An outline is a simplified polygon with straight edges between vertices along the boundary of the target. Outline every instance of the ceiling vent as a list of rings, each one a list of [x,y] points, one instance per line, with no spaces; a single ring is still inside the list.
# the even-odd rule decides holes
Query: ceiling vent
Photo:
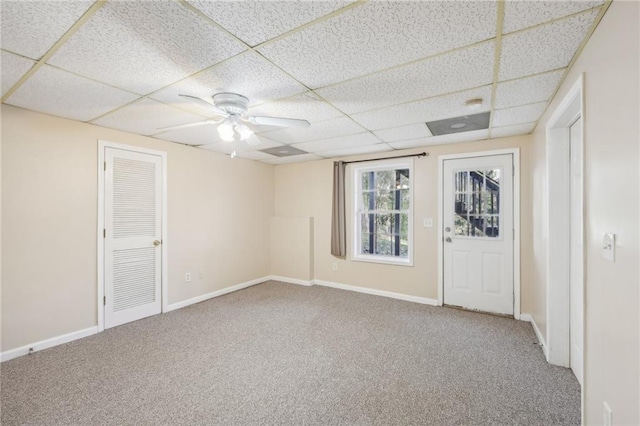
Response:
[[[483,113],[475,114],[429,122],[426,123],[433,136],[445,135],[450,134],[477,130],[488,129],[490,118],[490,112],[485,112]]]
[[[262,152],[279,157],[286,157],[304,154],[307,154],[307,152],[290,146],[281,146],[260,150]]]

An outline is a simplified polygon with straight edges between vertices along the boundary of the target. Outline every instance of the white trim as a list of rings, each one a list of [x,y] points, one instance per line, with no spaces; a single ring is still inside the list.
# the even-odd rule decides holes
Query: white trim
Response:
[[[535,334],[538,341],[546,358],[548,357],[547,351],[547,347],[546,343],[538,326],[533,317],[531,317],[530,321]]]
[[[521,313],[520,316],[519,320],[525,322],[530,322],[532,321],[532,317],[531,314],[529,314]]]
[[[443,179],[444,161],[447,160],[478,157],[511,154],[513,158],[514,173],[513,180],[513,225],[515,233],[513,243],[513,266],[514,274],[513,278],[514,304],[513,308],[515,319],[521,319],[520,307],[521,301],[521,273],[520,256],[521,250],[520,195],[521,191],[520,184],[520,148],[509,148],[496,150],[458,154],[454,154],[442,155],[438,157],[438,229],[438,295],[437,302],[438,306],[442,306],[444,302],[443,243],[443,232],[442,228],[443,218]]]
[[[313,280],[313,284],[328,287],[344,290],[385,297],[407,301],[434,306],[438,306],[438,300],[427,298],[386,291],[367,288],[320,280]]]
[[[547,292],[546,296],[547,304],[547,361],[552,364],[569,367],[570,363],[570,264],[569,260],[570,246],[570,219],[569,132],[568,128],[579,117],[583,117],[583,79],[581,74],[546,124],[546,186],[545,191],[547,200],[544,220],[546,224],[545,234],[546,242],[547,269],[546,274]]]
[[[304,280],[293,278],[286,277],[280,276],[272,275],[267,278],[270,280],[279,281],[287,283],[300,285],[305,286],[312,286],[313,282],[310,280]]]
[[[105,148],[112,148],[155,155],[162,157],[162,183],[163,187],[162,214],[162,275],[161,280],[162,304],[162,308],[161,312],[167,312],[168,304],[168,243],[167,190],[167,153],[162,151],[153,150],[144,148],[111,142],[103,140],[98,140],[98,195],[97,240],[97,304],[98,306],[97,331],[100,332],[104,330],[104,306],[103,302],[104,294],[104,243],[103,232],[105,226],[104,209],[104,195],[105,189],[104,174]]]
[[[228,294],[229,293],[244,289],[270,280],[271,276],[267,276],[259,278],[235,285],[218,290],[192,298],[171,304],[167,306],[165,312],[169,312],[175,310],[194,304],[213,298]]]
[[[28,355],[31,349],[36,352],[73,341],[95,334],[99,331],[97,326],[87,328],[55,337],[36,342],[14,349],[3,352],[0,355],[0,361],[4,362],[21,356]]]

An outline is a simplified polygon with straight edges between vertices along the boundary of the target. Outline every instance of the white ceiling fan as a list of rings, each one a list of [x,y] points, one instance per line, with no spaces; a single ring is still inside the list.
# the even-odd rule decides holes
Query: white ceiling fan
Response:
[[[212,98],[213,103],[201,98],[194,96],[182,94],[178,95],[193,102],[206,107],[218,116],[223,117],[223,120],[210,119],[199,122],[166,127],[157,129],[162,132],[187,128],[204,125],[211,124],[217,125],[217,130],[220,137],[223,141],[234,142],[237,134],[240,140],[245,141],[250,145],[258,145],[260,141],[251,128],[250,128],[242,122],[246,122],[256,125],[262,125],[280,127],[291,127],[306,128],[311,125],[307,120],[286,118],[259,116],[252,116],[247,113],[248,103],[248,98],[239,94],[226,92],[216,93]],[[235,149],[231,155],[235,157]]]

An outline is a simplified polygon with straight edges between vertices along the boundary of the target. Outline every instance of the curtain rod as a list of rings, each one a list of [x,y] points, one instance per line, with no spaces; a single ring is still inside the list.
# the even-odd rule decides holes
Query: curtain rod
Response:
[[[361,162],[376,161],[380,160],[393,159],[411,157],[425,157],[429,155],[427,152],[420,152],[422,153],[403,155],[391,157],[379,158],[350,161],[343,162],[343,164],[359,163]]]

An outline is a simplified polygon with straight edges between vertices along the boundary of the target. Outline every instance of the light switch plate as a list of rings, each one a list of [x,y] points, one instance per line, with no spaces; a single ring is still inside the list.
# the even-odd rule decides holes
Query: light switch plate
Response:
[[[603,237],[602,246],[602,257],[607,260],[614,262],[615,260],[615,234],[611,233],[605,233]]]
[[[429,228],[433,227],[433,220],[430,218],[425,218],[423,221],[423,226]]]

